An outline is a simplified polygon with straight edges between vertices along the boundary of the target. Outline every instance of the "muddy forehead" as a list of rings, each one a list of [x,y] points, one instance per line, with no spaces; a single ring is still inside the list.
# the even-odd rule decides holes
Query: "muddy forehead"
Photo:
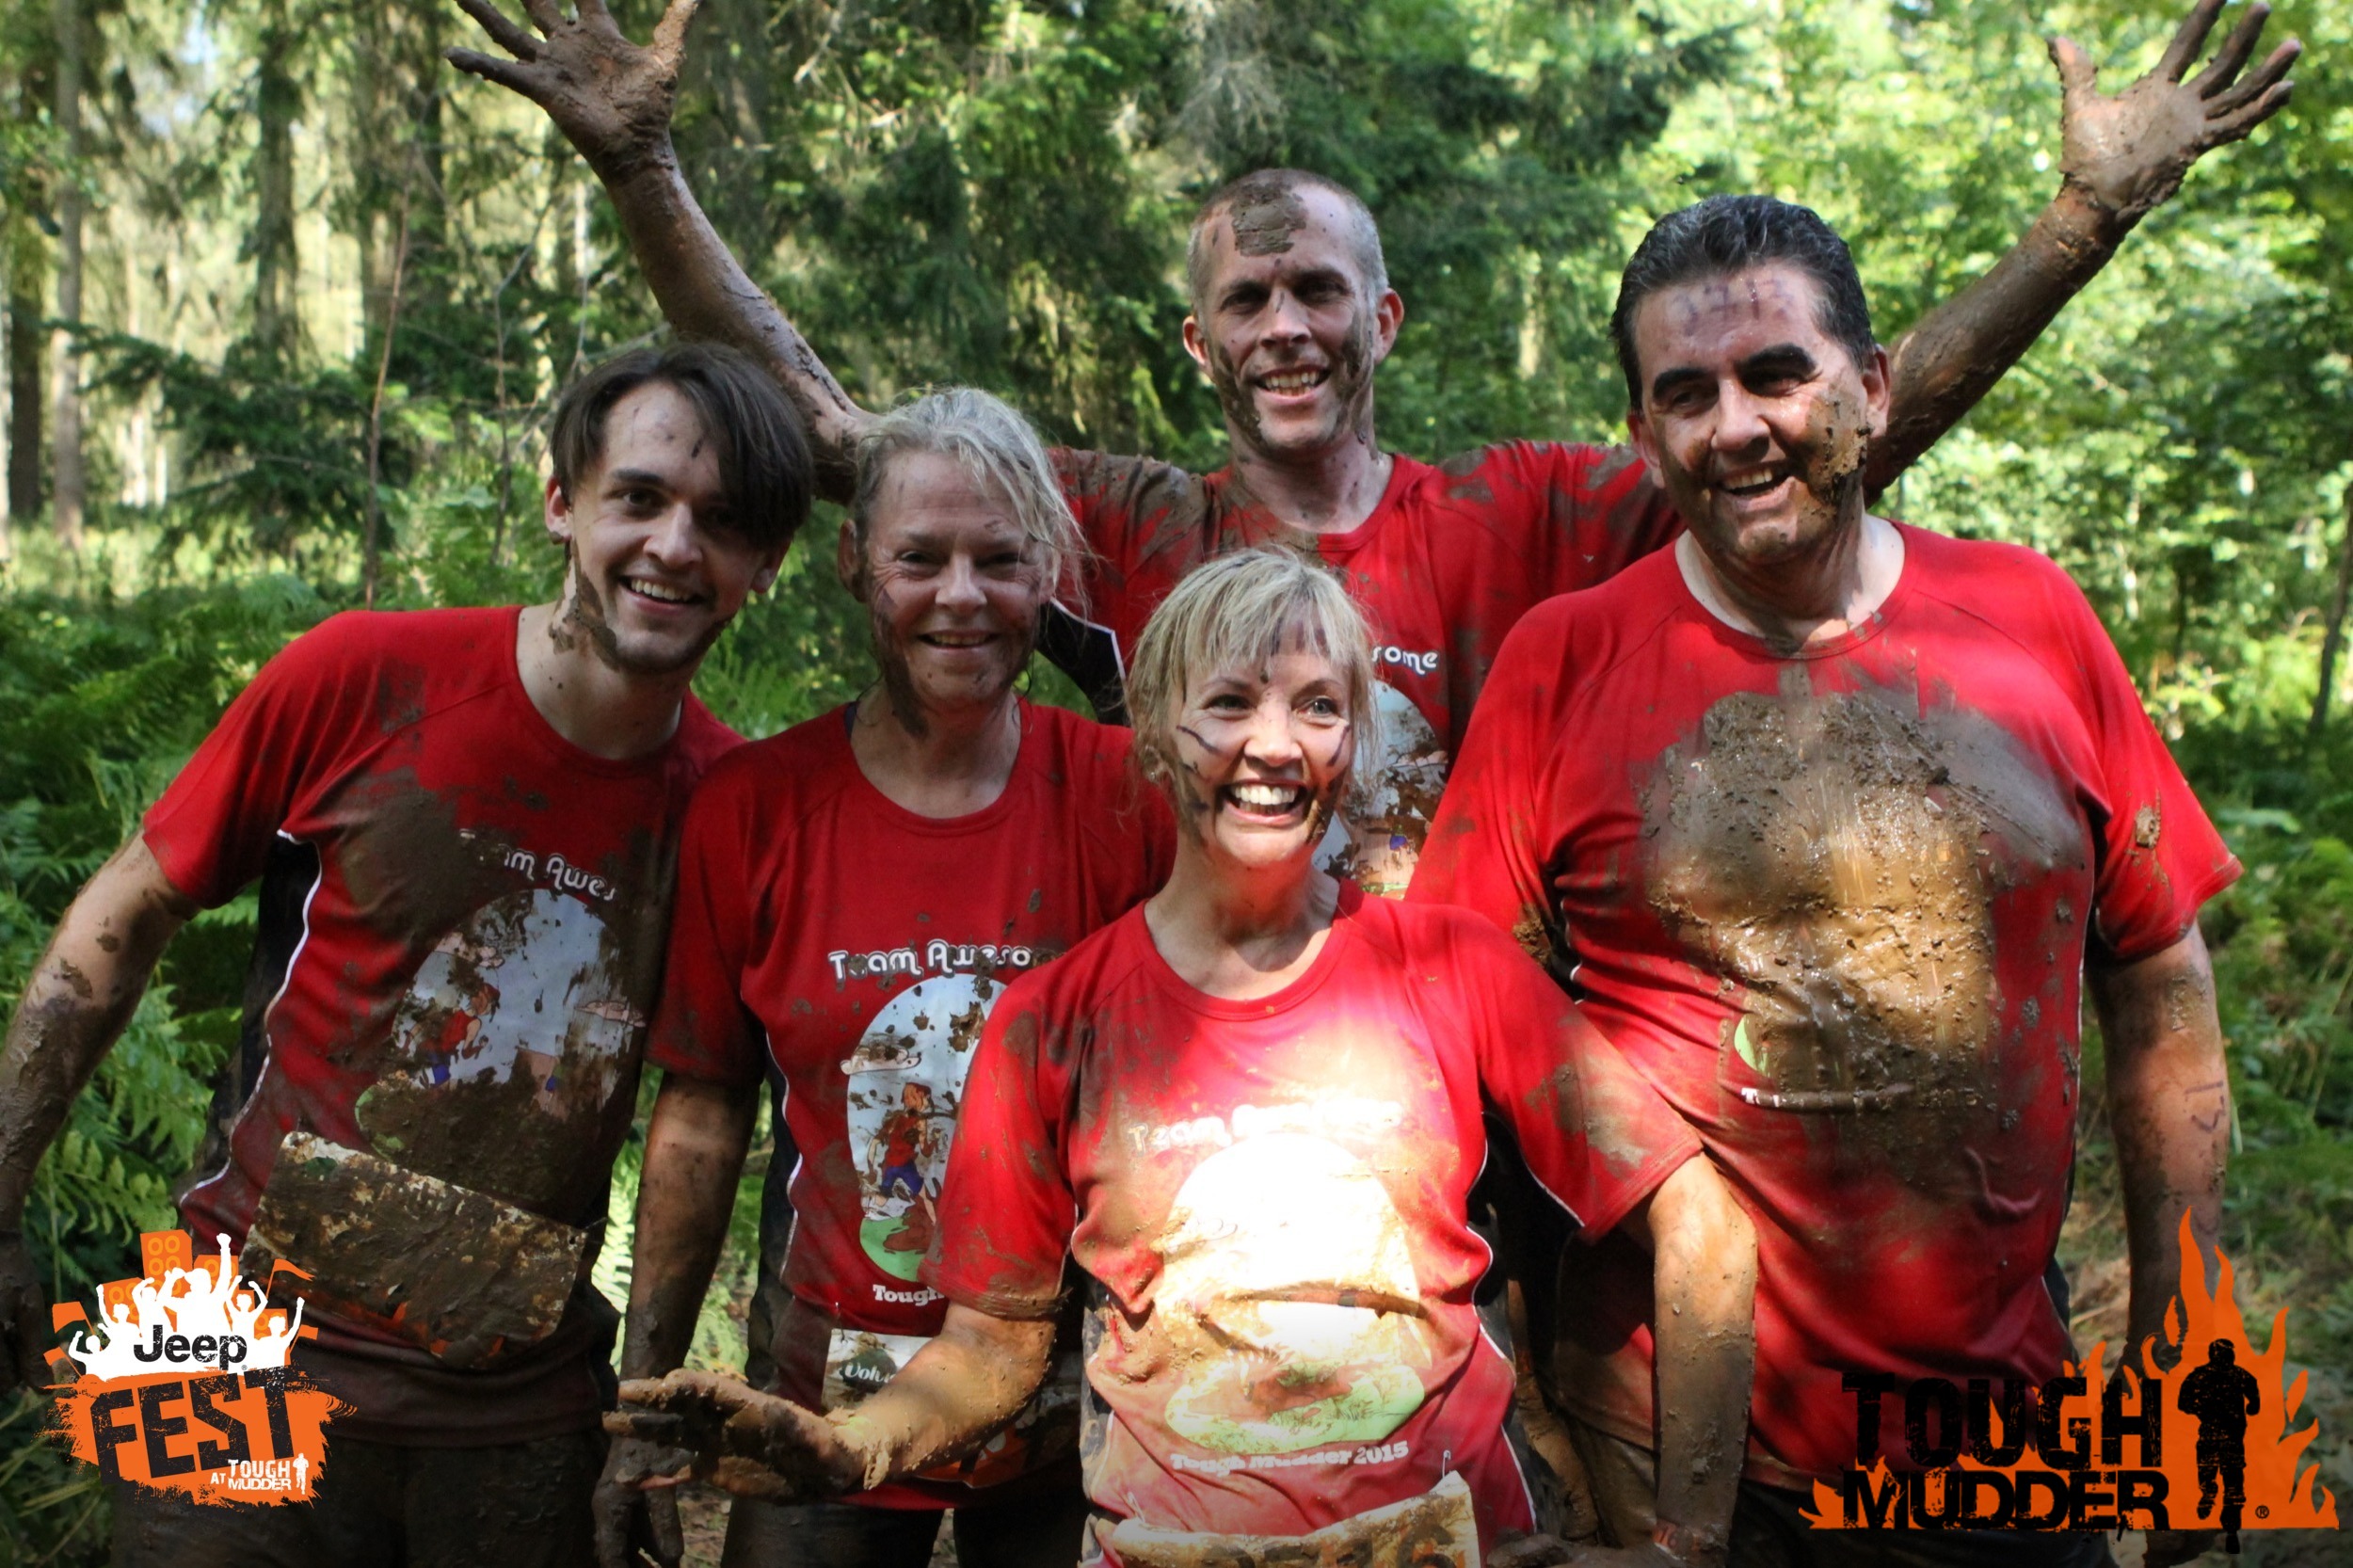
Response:
[[[1717,276],[1673,287],[1656,296],[1670,322],[1685,329],[1711,320],[1755,320],[1791,310],[1811,315],[1816,304],[1811,286],[1781,266]]]
[[[1295,234],[1309,222],[1308,212],[1295,188],[1265,191],[1245,190],[1229,202],[1225,215],[1232,232],[1236,249],[1241,255],[1254,257],[1283,253],[1291,248]]]

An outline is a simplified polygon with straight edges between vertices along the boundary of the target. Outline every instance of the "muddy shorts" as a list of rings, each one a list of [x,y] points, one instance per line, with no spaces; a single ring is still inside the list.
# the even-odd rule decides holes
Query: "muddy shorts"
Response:
[[[1746,1480],[1741,1482],[1730,1541],[1730,1561],[1737,1568],[2115,1568],[2105,1536],[2096,1533],[1993,1530],[1817,1530],[1801,1515],[1801,1494]],[[1586,1468],[1607,1534],[1618,1544],[1648,1540],[1655,1522],[1656,1463],[1651,1452],[1571,1416],[1562,1417]]]
[[[873,1508],[843,1503],[789,1505],[739,1497],[732,1502],[722,1568],[926,1568],[932,1561],[942,1515],[938,1511]],[[1084,1495],[1074,1485],[1031,1493],[1015,1501],[958,1508],[950,1514],[959,1568],[1073,1568],[1088,1512]]]
[[[577,1568],[594,1561],[590,1496],[603,1463],[605,1440],[592,1429],[536,1441],[490,1447],[433,1448],[391,1446],[332,1433],[315,1500],[307,1503],[213,1506],[124,1483],[112,1487],[114,1568]]]

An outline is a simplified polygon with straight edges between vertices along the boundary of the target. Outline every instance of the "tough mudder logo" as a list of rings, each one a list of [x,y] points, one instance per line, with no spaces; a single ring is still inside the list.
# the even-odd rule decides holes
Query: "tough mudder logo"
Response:
[[[184,1231],[142,1234],[143,1277],[103,1285],[95,1327],[80,1304],[62,1304],[52,1310],[58,1331],[79,1322],[86,1330],[50,1357],[57,1381],[51,1430],[78,1456],[97,1465],[104,1478],[186,1495],[202,1503],[274,1503],[310,1498],[326,1459],[325,1426],[342,1407],[288,1362],[291,1346],[303,1334],[300,1301],[292,1313],[268,1305],[264,1289],[239,1277],[224,1237],[217,1256],[196,1256]]]
[[[2206,1293],[2185,1215],[2180,1235],[2185,1261],[2181,1298],[2168,1313],[2165,1339],[2178,1356],[2169,1371],[2158,1369],[2154,1336],[2110,1377],[2104,1370],[2105,1343],[2041,1388],[1977,1380],[1921,1379],[1903,1384],[1884,1374],[1849,1372],[1846,1379],[1857,1414],[1857,1461],[1835,1488],[1817,1480],[1809,1519],[1817,1528],[2219,1529],[2233,1552],[2242,1529],[2335,1528],[2334,1499],[2301,1457],[2318,1434],[2316,1422],[2289,1431],[2306,1387],[2305,1373],[2283,1388],[2286,1310],[2274,1319],[2267,1352],[2254,1352],[2233,1297],[2233,1271],[2224,1258],[2217,1290]],[[1901,1401],[1910,1469],[1897,1473],[1878,1449],[1881,1417],[1890,1401]]]

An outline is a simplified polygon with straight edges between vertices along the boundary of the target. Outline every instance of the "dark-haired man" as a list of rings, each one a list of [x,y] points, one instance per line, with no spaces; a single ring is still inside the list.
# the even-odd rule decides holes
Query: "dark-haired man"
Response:
[[[1205,201],[1190,233],[1185,344],[1217,388],[1231,443],[1231,466],[1205,476],[1146,459],[1066,451],[1058,457],[1080,527],[1100,558],[1088,585],[1093,627],[1066,618],[1044,645],[1107,710],[1117,705],[1121,663],[1148,613],[1191,566],[1221,551],[1283,538],[1321,553],[1368,611],[1379,645],[1385,751],[1326,842],[1325,864],[1376,893],[1402,893],[1494,653],[1518,616],[1545,597],[1592,585],[1666,543],[1679,528],[1673,509],[1625,450],[1518,441],[1462,455],[1435,467],[1384,450],[1374,434],[1374,372],[1392,348],[1405,306],[1387,280],[1377,226],[1363,201],[1333,180],[1295,170],[1259,170]],[[2090,62],[2064,40],[2053,45],[2065,84],[2062,189],[2013,253],[1896,344],[1893,428],[1872,450],[1871,487],[1886,485],[1977,401],[2204,151],[2244,135],[2286,101],[2290,42],[2240,83],[2266,10],[2251,5],[2206,71],[2184,81],[2223,2],[2199,0],[2158,69],[2113,98],[2096,92]],[[493,0],[458,1],[513,60],[454,49],[452,62],[538,102],[600,176],[662,310],[681,333],[737,344],[776,373],[808,422],[829,494],[847,487],[851,445],[869,419],[713,232],[680,176],[667,134],[676,75],[696,0],[672,0],[648,49],[630,44],[599,0],[566,18],[555,0],[523,0],[539,37],[504,17]]]
[[[1889,420],[1889,376],[1847,248],[1811,211],[1763,197],[1720,198],[1661,219],[1627,265],[1614,321],[1636,449],[1688,526],[1673,548],[1524,617],[1499,655],[1411,896],[1469,905],[1541,950],[1615,1045],[1696,1128],[1757,1226],[1757,1378],[1733,1561],[1786,1564],[2104,1561],[2098,1536],[1812,1530],[1799,1512],[1813,1482],[1884,1458],[1898,1470],[1930,1464],[1904,1419],[1915,1380],[2047,1384],[2072,1352],[2045,1279],[2067,1202],[2079,1090],[2080,981],[2100,1011],[2131,1248],[2130,1335],[2156,1333],[2181,1273],[2176,1233],[2186,1209],[2204,1246],[2217,1223],[2228,1114],[2219,1027],[2197,912],[2238,870],[2155,731],[2102,624],[2058,567],[2023,548],[1932,536],[1869,514],[1864,475]],[[1635,1259],[1603,1243],[1549,1344],[1548,1392],[1567,1414],[1612,1533],[1628,1544],[1651,1536],[1652,1302]]]
[[[808,504],[811,465],[798,418],[762,370],[731,350],[687,344],[608,360],[567,392],[555,414],[545,526],[568,557],[559,598],[536,606],[339,616],[296,640],[262,670],[125,843],[75,899],[24,992],[0,1061],[0,1378],[42,1384],[49,1308],[18,1228],[36,1165],[181,924],[259,879],[261,915],[241,1047],[219,1090],[213,1133],[180,1203],[202,1253],[219,1237],[305,1269],[306,1322],[320,1331],[295,1362],[344,1402],[313,1503],[253,1509],[200,1506],[117,1486],[115,1562],[139,1564],[566,1564],[588,1560],[589,1496],[600,1464],[613,1313],[586,1283],[614,1157],[632,1117],[641,1048],[665,942],[677,833],[690,790],[736,739],[688,691],[700,659],[749,594],[767,588]],[[524,1252],[541,1264],[536,1295],[512,1288]]]

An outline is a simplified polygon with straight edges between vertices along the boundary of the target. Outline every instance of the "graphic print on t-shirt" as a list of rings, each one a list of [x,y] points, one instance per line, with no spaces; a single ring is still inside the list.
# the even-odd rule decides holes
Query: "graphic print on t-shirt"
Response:
[[[393,1011],[386,1071],[354,1106],[357,1119],[380,1152],[412,1168],[455,1179],[478,1161],[482,1150],[454,1147],[446,1112],[448,1092],[466,1087],[475,1095],[511,1085],[499,1098],[520,1116],[509,1125],[508,1137],[528,1142],[535,1127],[589,1126],[603,1116],[646,1019],[626,995],[626,981],[616,961],[617,936],[601,913],[568,892],[541,888],[509,893],[477,909],[433,947]],[[526,1203],[539,1194],[501,1192]]]
[[[1448,778],[1449,757],[1433,728],[1411,700],[1392,685],[1376,680],[1371,688],[1382,728],[1379,753],[1366,776],[1355,782],[1319,848],[1318,867],[1379,897],[1402,897],[1408,886]]]
[[[879,1270],[912,1282],[936,1228],[936,1200],[945,1170],[967,1073],[989,1009],[1005,987],[985,975],[951,973],[921,982],[890,999],[865,1032],[841,1069],[849,1078],[847,1120],[853,1163],[858,1173],[863,1208],[859,1237],[862,1249]]]
[[[1736,692],[1708,709],[1695,744],[1664,752],[1642,800],[1654,863],[1649,900],[1668,927],[1745,991],[1721,1057],[1723,1083],[1751,1105],[1794,1112],[1897,1112],[1868,1120],[1865,1137],[1925,1176],[1951,1136],[1920,1141],[1913,1112],[1950,1114],[1965,1106],[1999,1107],[1994,902],[2006,890],[2080,859],[2079,833],[2050,776],[1986,717],[1874,687],[1815,696],[1798,665],[1778,696]]]
[[[1403,1220],[1377,1174],[1356,1155],[1282,1112],[1269,1118],[1247,1106],[1237,1108],[1231,1141],[1190,1172],[1175,1196],[1159,1246],[1164,1272],[1158,1298],[1172,1359],[1189,1370],[1164,1408],[1168,1428],[1184,1440],[1222,1455],[1284,1454],[1334,1443],[1374,1444],[1398,1429],[1424,1401],[1420,1370],[1433,1365],[1433,1342]],[[1402,1118],[1401,1107],[1380,1106],[1392,1125]]]

